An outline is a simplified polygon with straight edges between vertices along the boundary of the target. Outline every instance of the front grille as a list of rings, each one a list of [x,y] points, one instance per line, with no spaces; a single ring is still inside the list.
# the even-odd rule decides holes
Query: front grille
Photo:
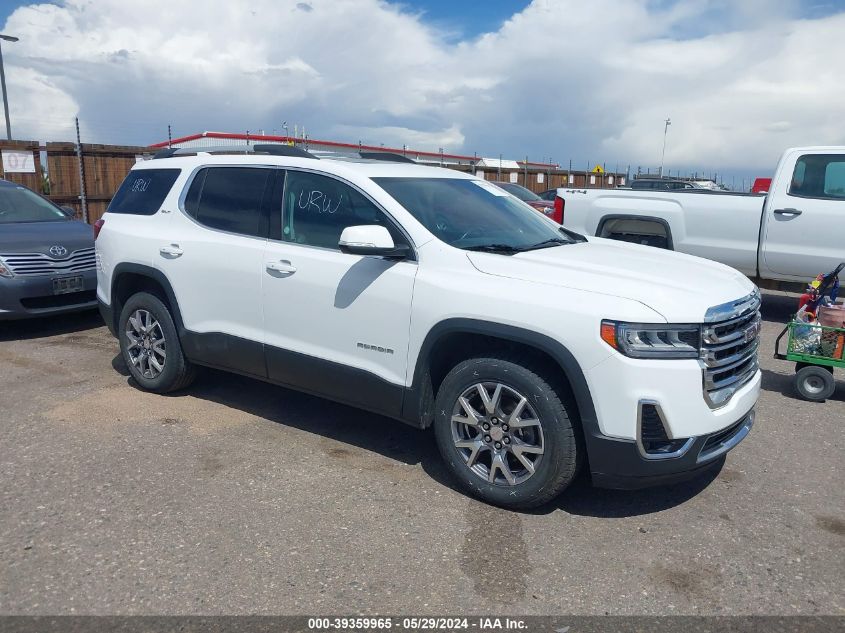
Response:
[[[732,312],[723,305],[712,309],[712,314],[721,320],[706,322],[703,327],[701,357],[704,375],[703,379],[705,399],[712,408],[720,407],[727,403],[732,395],[755,375],[758,369],[757,355],[761,318],[759,310],[760,302],[759,290],[753,294],[729,305],[734,307]]]
[[[31,310],[73,306],[86,304],[96,301],[96,290],[90,290],[52,296],[34,297],[21,299],[20,301],[24,308]]]
[[[709,436],[702,448],[702,453],[707,453],[712,449],[719,446],[725,440],[733,435],[745,424],[745,420],[743,419],[723,430]]]
[[[697,460],[699,463],[710,460],[730,450],[745,438],[748,434],[753,424],[755,415],[753,409],[744,418],[728,427],[709,436],[706,440],[699,453]]]
[[[26,253],[0,254],[0,257],[13,274],[20,276],[53,275],[60,274],[79,273],[95,269],[95,248],[86,248],[74,251],[64,258],[53,258],[49,255],[38,253]]]

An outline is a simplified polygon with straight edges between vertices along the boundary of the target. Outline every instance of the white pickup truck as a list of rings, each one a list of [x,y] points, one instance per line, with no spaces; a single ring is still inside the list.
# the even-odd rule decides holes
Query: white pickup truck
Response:
[[[576,232],[665,248],[706,258],[729,265],[755,280],[759,286],[790,289],[792,282],[805,283],[820,272],[831,270],[842,260],[845,253],[845,146],[793,148],[786,150],[780,159],[767,196],[702,190],[651,191],[559,188],[557,192],[555,217],[563,217],[563,225]]]

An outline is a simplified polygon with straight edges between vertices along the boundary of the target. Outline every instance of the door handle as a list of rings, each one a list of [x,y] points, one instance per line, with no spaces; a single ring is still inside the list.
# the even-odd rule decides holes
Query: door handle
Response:
[[[793,208],[785,208],[779,209],[774,210],[774,214],[778,215],[782,215],[797,216],[802,214],[801,210]]]
[[[270,271],[288,274],[292,274],[297,271],[296,267],[292,265],[290,261],[286,260],[282,260],[277,262],[270,262],[266,264],[266,269]]]
[[[178,257],[182,255],[184,251],[176,244],[171,244],[171,245],[160,248],[160,255],[167,257],[174,258]]]

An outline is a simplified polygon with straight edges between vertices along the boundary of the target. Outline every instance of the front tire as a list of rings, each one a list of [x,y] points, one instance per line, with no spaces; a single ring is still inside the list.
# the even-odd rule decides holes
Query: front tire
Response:
[[[528,360],[517,356],[469,358],[455,366],[444,379],[436,395],[434,429],[439,449],[450,471],[464,490],[488,503],[512,509],[528,509],[543,505],[559,495],[571,482],[577,473],[581,458],[578,436],[570,414],[557,392]]]
[[[166,393],[187,387],[194,380],[194,367],[184,356],[174,322],[168,308],[158,297],[142,291],[130,297],[124,305],[120,315],[118,332],[121,353],[132,377],[145,390],[157,393]]]

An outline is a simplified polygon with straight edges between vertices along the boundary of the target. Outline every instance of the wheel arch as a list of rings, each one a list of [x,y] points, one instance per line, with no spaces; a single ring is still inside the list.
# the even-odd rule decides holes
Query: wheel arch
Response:
[[[596,225],[595,236],[600,237],[606,225],[609,223],[621,220],[629,220],[635,222],[648,223],[660,225],[664,230],[667,243],[667,250],[675,250],[670,222],[667,219],[655,216],[651,216],[632,214],[607,214],[601,217]]]
[[[413,381],[405,396],[403,403],[403,419],[415,425],[426,429],[432,423],[435,394],[444,377],[454,365],[477,352],[501,349],[525,351],[545,369],[560,373],[558,382],[567,392],[574,402],[581,425],[586,435],[590,435],[598,431],[598,424],[591,394],[582,369],[572,353],[561,343],[545,335],[520,327],[474,319],[456,318],[441,321],[430,330],[424,340],[415,364]]]
[[[106,323],[113,333],[118,331],[118,322],[120,314],[127,299],[138,292],[150,292],[166,303],[170,310],[178,332],[182,332],[184,328],[178,303],[171,284],[165,275],[161,271],[147,265],[131,263],[121,263],[116,266],[112,275],[111,298],[111,317],[112,323]]]

